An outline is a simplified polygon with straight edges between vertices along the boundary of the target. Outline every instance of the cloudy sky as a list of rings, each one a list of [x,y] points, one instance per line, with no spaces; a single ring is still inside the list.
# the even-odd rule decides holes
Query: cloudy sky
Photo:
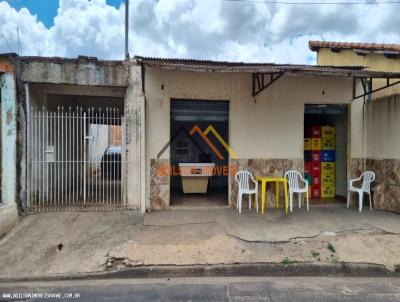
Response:
[[[349,0],[345,2],[363,2],[363,5],[311,5],[304,2],[328,2],[308,0],[287,0],[287,2],[303,2],[297,5],[267,3],[263,0],[131,0],[130,45],[130,53],[136,55],[163,57],[176,57],[240,61],[257,61],[283,63],[315,63],[315,54],[308,49],[308,40],[360,41],[365,42],[400,43],[400,4],[375,4],[380,0]],[[31,55],[75,57],[80,54],[98,57],[104,59],[122,59],[124,55],[124,0],[0,0],[0,52],[14,52]],[[330,2],[338,2],[346,0],[331,0]]]

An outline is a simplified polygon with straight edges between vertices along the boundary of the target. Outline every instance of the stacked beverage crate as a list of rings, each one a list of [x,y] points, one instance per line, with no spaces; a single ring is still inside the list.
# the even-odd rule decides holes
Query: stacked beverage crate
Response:
[[[311,189],[312,179],[311,175],[312,169],[312,156],[311,131],[311,127],[305,127],[304,138],[304,177],[308,182],[308,186],[309,196],[311,196]]]
[[[335,134],[335,127],[329,126],[322,126],[321,129],[321,136],[322,140],[321,151],[321,179],[322,177],[321,186],[321,198],[335,198],[335,167],[336,165],[335,160],[336,156],[335,147],[335,143],[336,139]]]
[[[309,191],[311,198],[333,198],[335,195],[335,128],[331,126],[324,126],[317,125],[309,127],[305,127],[304,150],[305,172],[305,179],[308,180],[309,186]]]
[[[305,167],[305,176],[309,183],[309,191],[312,198],[321,198],[321,142],[321,128],[322,127],[318,126],[305,127],[304,153]]]
[[[311,171],[312,182],[311,185],[311,198],[321,198],[321,127],[316,125],[311,127],[312,160]]]

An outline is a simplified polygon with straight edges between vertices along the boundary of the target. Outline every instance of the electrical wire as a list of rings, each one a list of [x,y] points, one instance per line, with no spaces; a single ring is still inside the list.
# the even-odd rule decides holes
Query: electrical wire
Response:
[[[8,47],[10,51],[10,52],[14,52],[11,48],[9,43],[8,42],[8,41],[5,36],[3,32],[1,32],[2,36]]]
[[[352,2],[348,1],[340,2],[331,2],[333,1],[328,2],[314,1],[316,2],[311,1],[305,2],[295,2],[275,0],[224,0],[222,1],[231,2],[246,2],[251,3],[272,4],[293,5],[381,5],[400,4],[400,1],[394,1],[396,0],[389,1],[359,2]]]

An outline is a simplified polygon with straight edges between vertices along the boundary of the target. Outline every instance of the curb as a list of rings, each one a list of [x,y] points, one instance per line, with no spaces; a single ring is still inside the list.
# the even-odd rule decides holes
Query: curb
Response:
[[[218,265],[185,265],[139,266],[131,267],[121,270],[115,271],[84,273],[62,274],[58,274],[39,276],[28,276],[5,278],[0,278],[0,283],[21,282],[54,281],[81,280],[136,278],[173,278],[206,277],[240,277],[285,276],[290,277],[303,276],[326,277],[400,277],[400,273],[389,270],[384,265],[367,263],[348,263],[326,264],[319,264],[302,262],[300,263],[292,263],[286,267],[279,263],[256,263],[240,264]]]

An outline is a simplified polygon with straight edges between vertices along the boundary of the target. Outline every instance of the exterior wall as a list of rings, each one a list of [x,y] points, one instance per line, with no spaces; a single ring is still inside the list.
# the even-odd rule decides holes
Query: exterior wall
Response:
[[[374,53],[365,55],[357,55],[354,51],[350,50],[342,50],[339,52],[333,52],[327,48],[322,48],[318,51],[317,62],[318,65],[352,66],[365,66],[374,71],[389,71],[396,72],[400,71],[400,57],[395,59],[386,57],[382,54],[378,54]],[[400,93],[400,85],[395,85],[392,87],[390,87],[374,94],[374,97],[389,95],[395,93]],[[381,87],[386,84],[386,80],[380,80],[382,81],[377,81],[373,88],[377,88]]]
[[[365,104],[363,100],[357,100],[353,102],[351,119],[353,131],[356,127],[360,130],[354,132],[359,134],[352,137],[351,172],[351,178],[360,176],[363,171],[368,170],[373,170],[376,174],[373,197],[374,207],[400,213],[400,140],[398,134],[400,127],[400,94],[400,85],[395,85],[373,95],[376,99]],[[394,59],[388,58],[381,54],[370,54],[362,56],[358,55],[352,50],[343,50],[337,53],[333,52],[326,48],[321,48],[318,52],[318,65],[351,65],[368,66],[371,70],[399,72],[400,68],[400,58]],[[380,82],[377,81],[373,89],[378,88],[385,83],[385,79]],[[354,119],[358,116],[358,120]],[[353,109],[355,109],[355,115]]]
[[[345,115],[339,115],[334,117],[334,119],[336,130],[336,145],[335,143],[336,168],[335,190],[335,194],[339,196],[347,196],[347,190],[348,168],[347,169],[348,163],[349,156],[348,151],[348,145],[349,139],[347,131],[348,127],[349,117]]]
[[[381,98],[366,104],[365,112],[366,128],[366,169],[374,171],[376,175],[374,198],[374,203],[375,207],[396,212],[400,212],[400,139],[399,135],[400,123],[400,94],[393,95]]]
[[[351,158],[360,158],[364,157],[365,153],[365,139],[364,131],[365,133],[364,120],[364,100],[358,99],[351,102],[350,109],[350,125],[351,145],[351,149],[350,154]]]
[[[122,86],[126,87],[128,82],[128,70],[123,61],[100,61],[92,59],[68,59],[52,58],[30,57],[22,57],[20,60],[21,78],[23,82],[36,83],[62,84],[77,85],[115,86]]]
[[[387,158],[400,158],[400,139],[399,135],[400,123],[400,94],[397,94],[386,97],[380,98],[366,104],[365,114],[366,124],[366,130],[367,134],[366,139],[366,158],[372,158],[382,159]]]
[[[18,221],[18,212],[16,202],[16,142],[17,138],[16,117],[16,92],[15,77],[13,72],[6,72],[2,73],[0,69],[1,111],[1,163],[1,192],[0,215],[0,237],[9,231]],[[8,67],[2,70],[10,70]],[[6,67],[3,64],[1,68]]]
[[[128,206],[135,209],[139,209],[143,212],[145,212],[145,133],[146,126],[145,123],[145,97],[143,92],[142,75],[141,65],[131,64],[129,71],[129,85],[126,90],[125,105],[126,121],[127,125],[123,125],[126,130],[126,138],[125,136],[127,153],[127,190],[126,190]]]
[[[169,203],[169,177],[157,177],[155,168],[158,162],[168,165],[170,151],[166,150],[157,162],[157,154],[170,139],[170,102],[171,98],[189,99],[230,100],[230,116],[229,145],[239,157],[238,161],[231,160],[231,164],[252,170],[255,174],[259,173],[273,175],[282,175],[283,171],[291,167],[297,167],[302,170],[303,146],[304,104],[308,103],[327,104],[333,103],[350,104],[352,95],[352,80],[347,78],[288,77],[284,76],[260,94],[254,98],[251,94],[251,73],[228,73],[192,72],[165,70],[146,67],[145,78],[146,110],[146,163],[150,168],[146,170],[147,196],[147,208],[160,209],[168,207]],[[355,131],[359,131],[360,107],[356,107],[350,111],[355,119]],[[230,204],[234,205],[235,195],[235,189],[231,188]],[[351,155],[356,156],[363,151],[352,149]],[[352,127],[351,137],[357,136]]]
[[[5,72],[14,73],[14,68],[8,57],[0,57],[0,72]]]
[[[348,169],[348,179],[353,179],[359,177],[366,168],[365,154],[366,150],[365,133],[365,126],[364,103],[364,99],[358,99],[353,101],[352,101],[350,109],[351,138],[351,147],[350,158],[348,166],[351,169]],[[353,196],[352,201],[353,205],[357,204],[356,203],[356,196]]]

